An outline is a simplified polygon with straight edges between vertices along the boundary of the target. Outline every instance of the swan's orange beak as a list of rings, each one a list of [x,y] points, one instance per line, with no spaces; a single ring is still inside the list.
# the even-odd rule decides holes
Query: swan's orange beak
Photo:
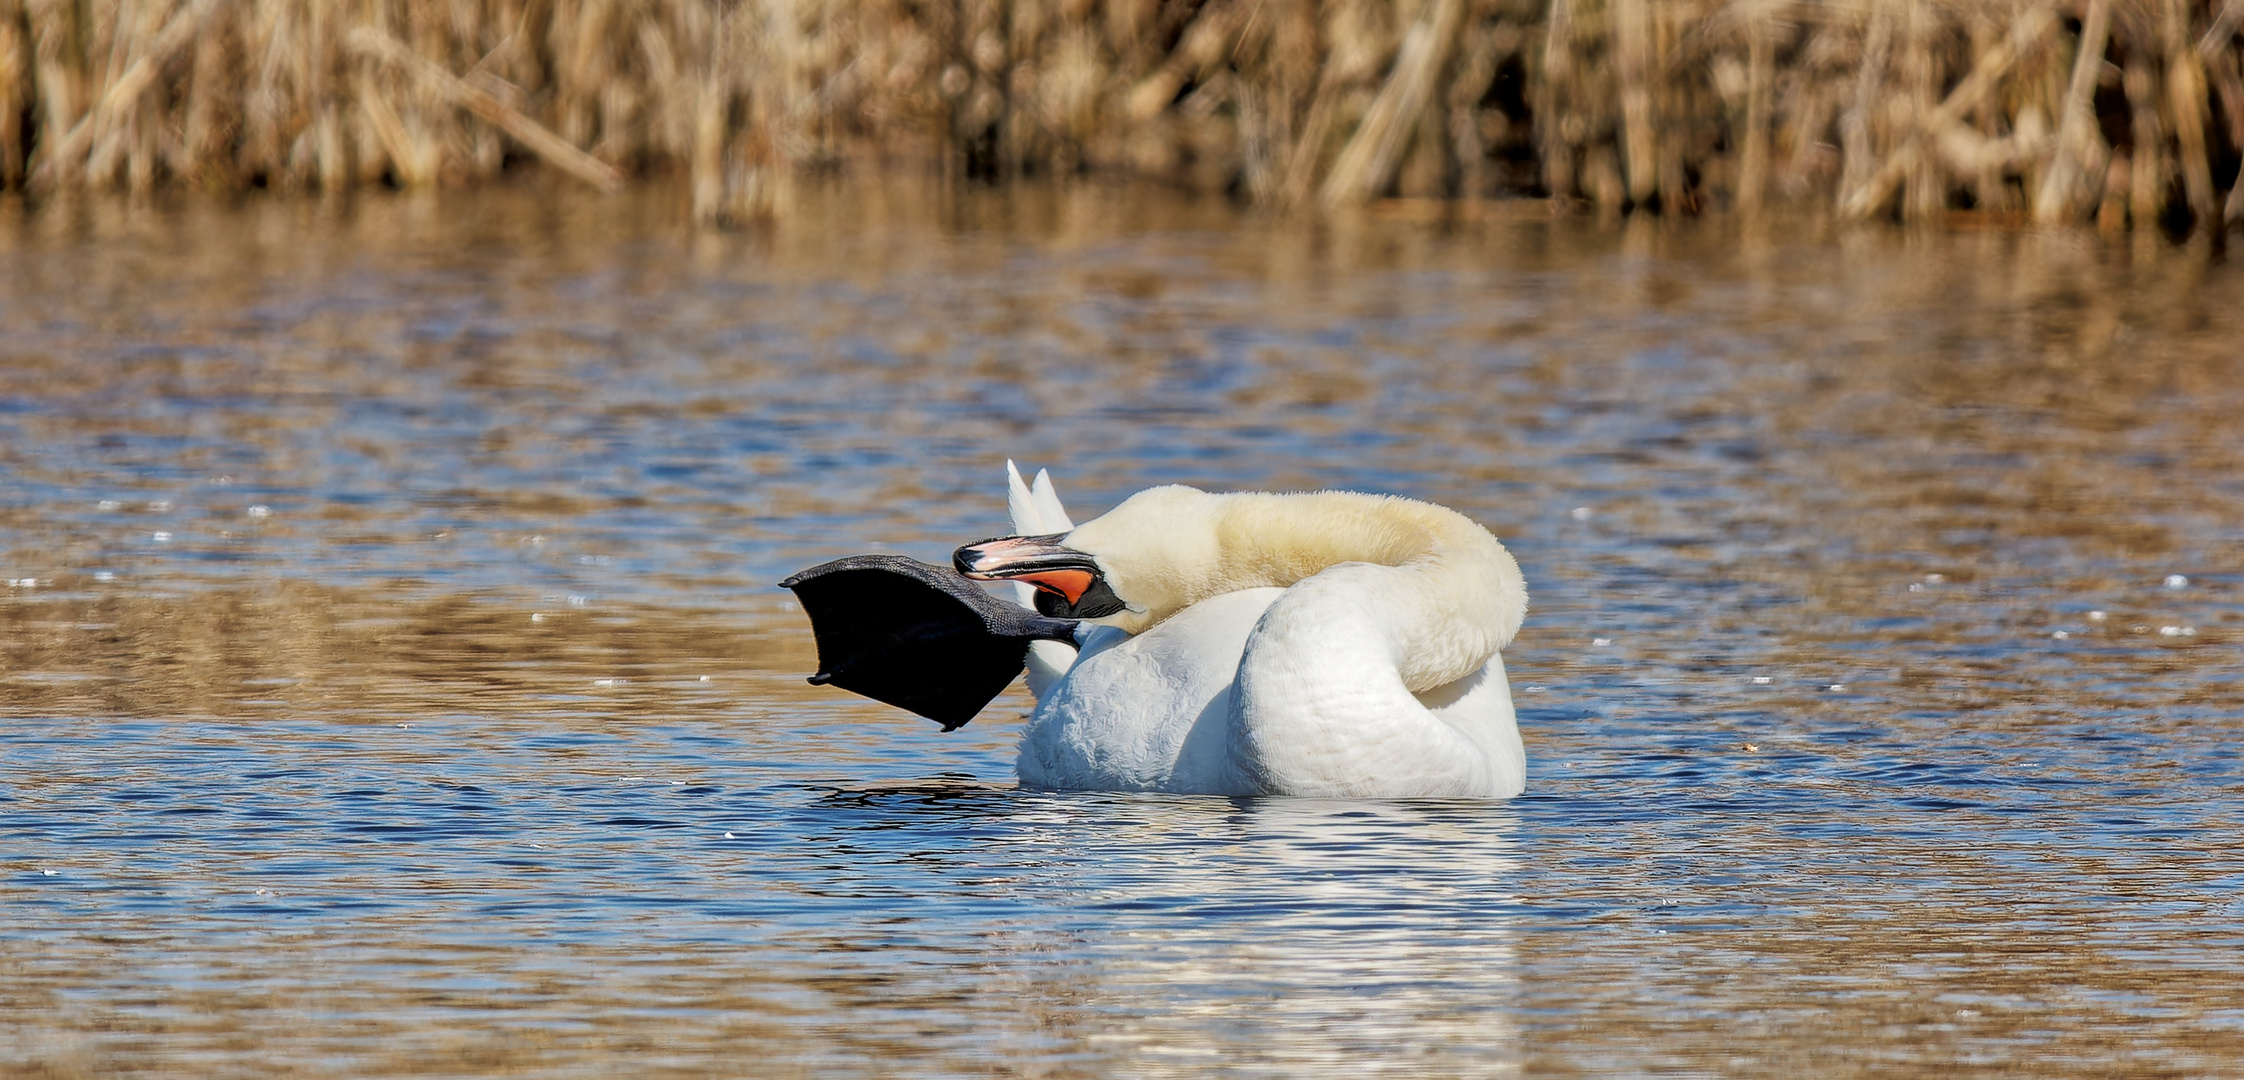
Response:
[[[1060,598],[1072,607],[1100,580],[1100,571],[1091,555],[1059,544],[1065,533],[997,538],[958,548],[954,555],[954,565],[963,575],[980,580],[1015,580],[1030,583],[1040,591]]]

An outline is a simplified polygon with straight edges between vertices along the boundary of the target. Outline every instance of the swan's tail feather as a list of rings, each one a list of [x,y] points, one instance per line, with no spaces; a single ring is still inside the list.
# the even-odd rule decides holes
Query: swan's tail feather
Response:
[[[1013,461],[1008,458],[1006,465],[1008,484],[1008,508],[1014,535],[1040,535],[1046,531],[1037,527],[1042,518],[1032,489],[1024,479]],[[1014,598],[1021,606],[1034,609],[1035,586],[1024,582],[1014,582],[1013,589]]]
[[[1043,535],[1071,531],[1075,526],[1058,496],[1047,469],[1037,470],[1033,486],[1025,481],[1015,463],[1009,459],[1006,464],[1008,484],[1008,508],[1015,535]]]
[[[1042,535],[1073,530],[1074,525],[1059,499],[1047,470],[1038,469],[1033,487],[1024,481],[1015,463],[1009,459],[1006,464],[1008,483],[1008,507],[1015,535]],[[1077,651],[1062,642],[1039,641],[1031,644],[1026,662],[1028,688],[1040,701],[1049,687],[1073,665]],[[1034,609],[1035,588],[1024,582],[1014,582],[1015,597],[1022,606]]]
[[[1032,497],[1040,518],[1039,533],[1065,532],[1073,530],[1074,524],[1059,498],[1047,470],[1040,468],[1036,475],[1032,492]]]
[[[1036,534],[1035,525],[1040,518],[1031,487],[1023,478],[1014,461],[1007,459],[1006,466],[1008,489],[1008,510],[1014,532],[1018,535]]]

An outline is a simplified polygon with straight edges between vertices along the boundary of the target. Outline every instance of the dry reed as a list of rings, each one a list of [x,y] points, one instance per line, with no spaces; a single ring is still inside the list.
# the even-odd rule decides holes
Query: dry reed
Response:
[[[1742,0],[438,0],[0,0],[0,187],[43,193],[67,188],[424,186],[472,182],[533,159],[606,189],[637,175],[683,171],[698,219],[723,224],[783,211],[796,176],[855,163],[933,162],[966,177],[1123,170],[1231,192],[1268,204],[1338,207],[1391,195],[1442,198],[1541,194],[1617,212],[1758,211],[1769,203],[1813,201],[1846,218],[1931,219],[1964,206],[2038,222],[2187,227],[2244,219],[2243,0],[1865,0],[1851,5]]]

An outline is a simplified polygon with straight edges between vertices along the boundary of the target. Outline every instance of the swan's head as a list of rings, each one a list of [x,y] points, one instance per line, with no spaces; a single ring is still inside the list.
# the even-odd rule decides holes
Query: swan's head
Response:
[[[962,547],[953,555],[956,569],[974,579],[1026,581],[1036,587],[1038,610],[1049,616],[1099,620],[1136,634],[1215,592],[1229,591],[1210,584],[1224,577],[1220,517],[1221,497],[1184,486],[1166,486],[1140,491],[1107,513],[1066,533],[998,538]]]

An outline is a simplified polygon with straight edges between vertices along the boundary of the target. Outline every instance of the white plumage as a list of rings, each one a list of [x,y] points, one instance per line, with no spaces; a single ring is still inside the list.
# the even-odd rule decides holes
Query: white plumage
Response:
[[[1039,702],[1024,731],[1017,767],[1022,783],[1047,788],[1225,794],[1510,797],[1524,787],[1524,755],[1501,655],[1526,615],[1526,592],[1517,564],[1489,532],[1452,510],[1413,500],[1340,492],[1211,494],[1184,487],[1150,488],[1083,526],[1073,526],[1043,471],[1031,488],[1008,461],[1009,501],[1019,535],[1065,534],[1062,544],[1091,556],[1126,609],[1081,627],[1079,656],[1058,643],[1037,643],[1028,681]]]

